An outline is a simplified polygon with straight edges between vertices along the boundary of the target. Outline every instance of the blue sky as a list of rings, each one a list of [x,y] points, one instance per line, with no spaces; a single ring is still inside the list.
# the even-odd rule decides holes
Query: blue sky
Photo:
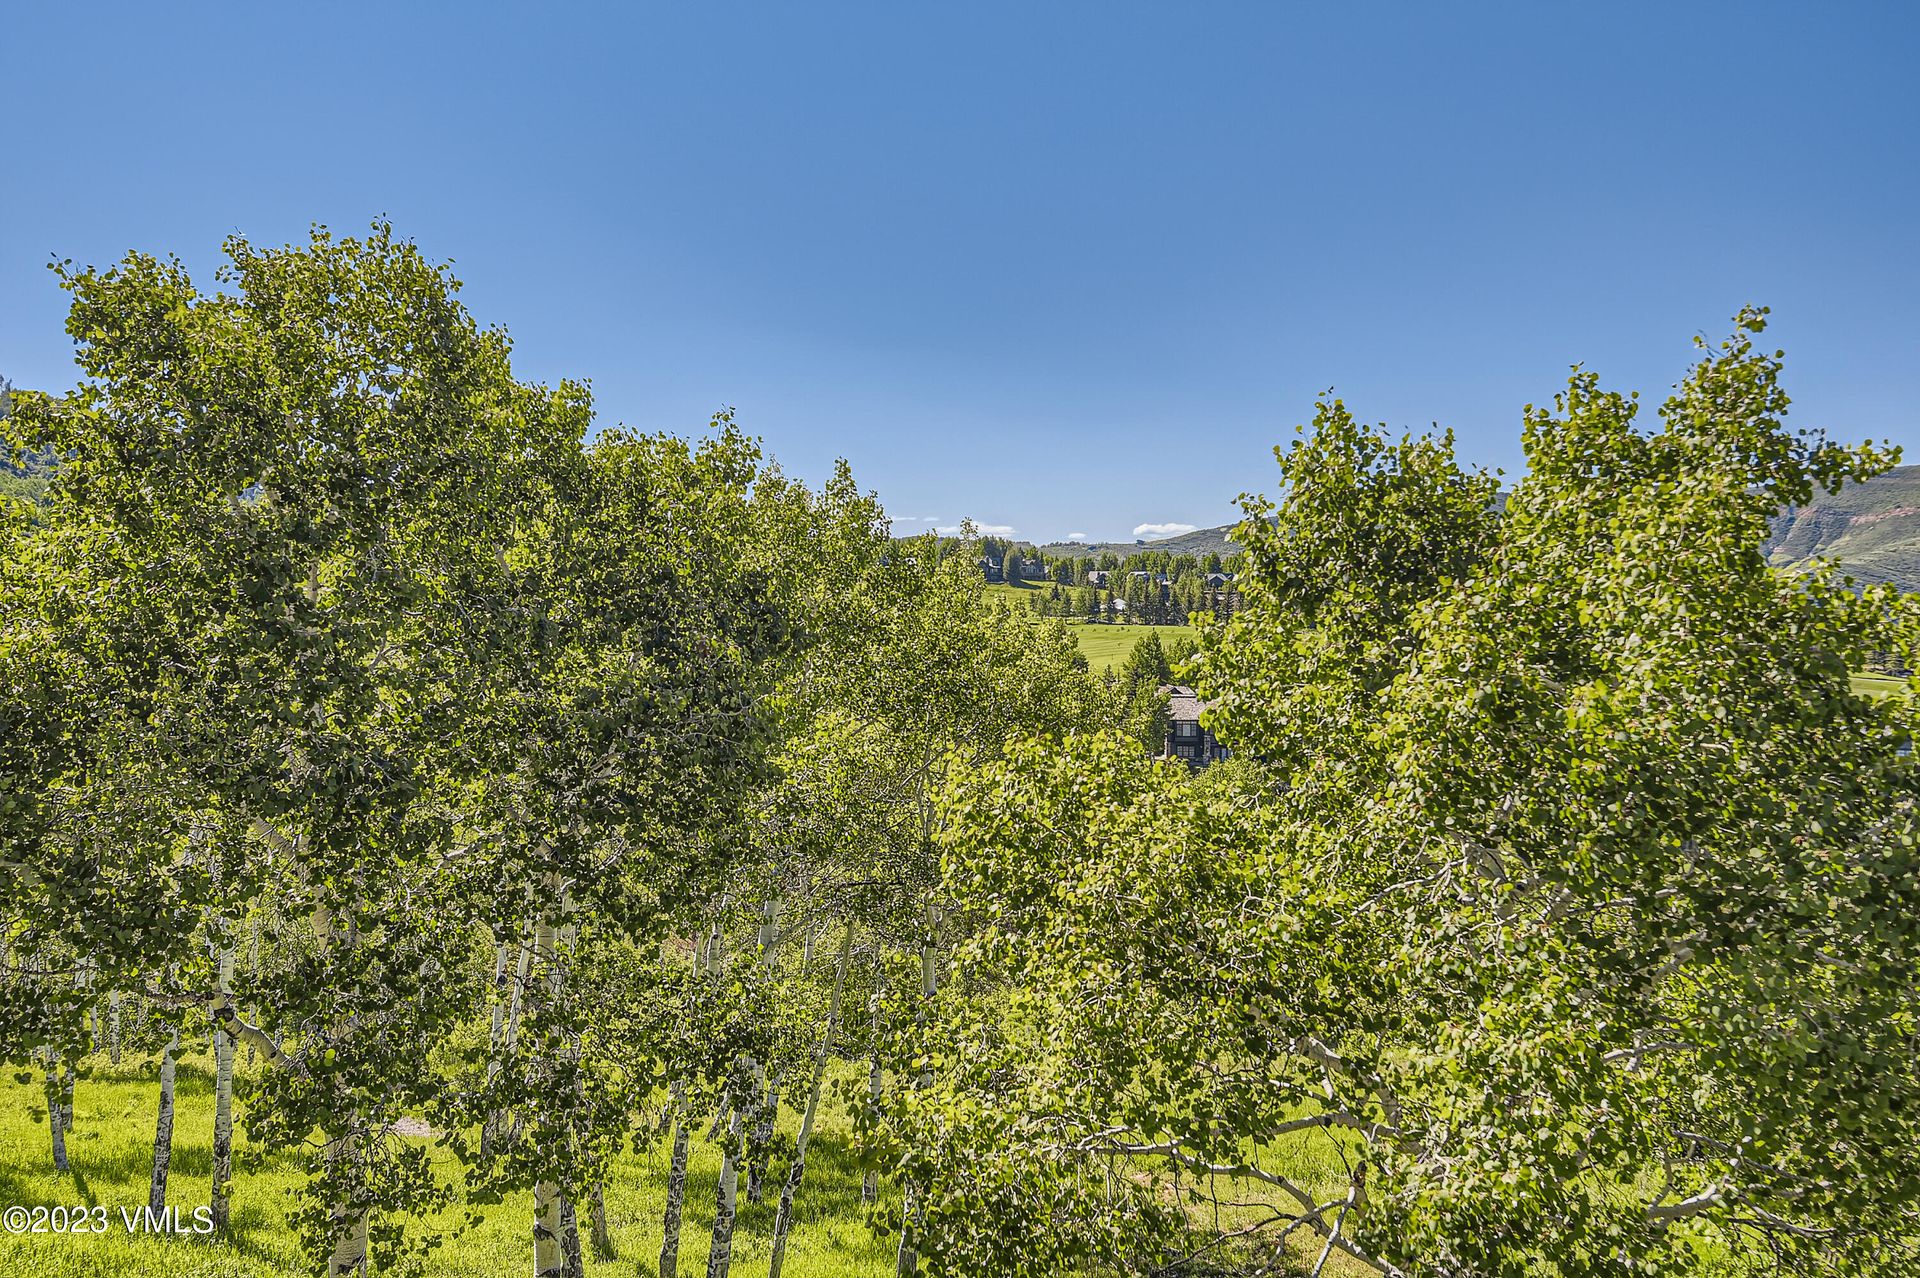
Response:
[[[0,372],[33,387],[73,380],[50,256],[104,264],[130,248],[177,253],[210,284],[222,236],[298,240],[313,220],[350,232],[384,214],[435,257],[453,258],[475,314],[512,330],[522,377],[590,377],[603,421],[691,433],[725,404],[794,472],[817,480],[843,454],[906,530],[963,516],[1037,540],[1130,538],[1137,527],[1227,523],[1237,492],[1274,486],[1270,452],[1330,386],[1363,416],[1399,427],[1453,426],[1470,461],[1516,470],[1520,406],[1549,397],[1576,360],[1657,399],[1688,363],[1693,333],[1720,334],[1743,301],[1772,305],[1799,424],[1920,445],[1920,5],[1023,5],[125,6],[35,6],[8,14],[0,88]]]

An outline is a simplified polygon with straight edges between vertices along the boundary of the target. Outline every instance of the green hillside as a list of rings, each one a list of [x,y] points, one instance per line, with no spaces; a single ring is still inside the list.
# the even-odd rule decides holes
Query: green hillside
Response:
[[[1847,573],[1864,583],[1891,581],[1908,590],[1920,588],[1920,465],[1900,467],[1864,484],[1847,488],[1837,495],[1817,494],[1813,502],[1780,516],[1765,550],[1773,566],[1802,571],[1818,559],[1837,559]]]
[[[1837,495],[1817,494],[1812,502],[1781,515],[1764,549],[1771,564],[1782,569],[1805,570],[1817,559],[1837,559],[1845,571],[1864,583],[1891,581],[1908,590],[1920,589],[1920,464],[1898,468],[1865,484],[1848,487]],[[1049,558],[1078,558],[1111,552],[1123,557],[1146,550],[1201,556],[1232,551],[1231,524],[1155,541],[1094,543],[1056,542],[1038,548]]]
[[[1230,535],[1234,526],[1230,524],[1214,528],[1203,529],[1169,538],[1142,541],[1094,543],[1082,542],[1056,542],[1043,545],[1038,548],[1043,555],[1052,558],[1078,558],[1111,552],[1122,557],[1147,551],[1163,551],[1175,555],[1189,554],[1200,558],[1213,553],[1228,554],[1234,547]]]
[[[27,452],[14,449],[0,435],[0,494],[37,504],[43,497],[56,462],[51,452]],[[11,408],[11,384],[0,377],[0,421],[9,416]]]

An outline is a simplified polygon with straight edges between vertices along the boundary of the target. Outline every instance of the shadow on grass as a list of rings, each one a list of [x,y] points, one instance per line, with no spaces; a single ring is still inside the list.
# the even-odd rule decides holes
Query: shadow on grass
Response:
[[[793,1229],[796,1233],[812,1220],[840,1218],[856,1223],[864,1220],[865,1207],[860,1196],[862,1167],[852,1150],[850,1141],[844,1134],[815,1132],[810,1140],[803,1181],[795,1197]],[[771,1240],[779,1198],[788,1175],[793,1151],[791,1141],[783,1141],[768,1168],[762,1202],[751,1204],[741,1195],[736,1231]],[[708,1188],[718,1188],[716,1176]]]

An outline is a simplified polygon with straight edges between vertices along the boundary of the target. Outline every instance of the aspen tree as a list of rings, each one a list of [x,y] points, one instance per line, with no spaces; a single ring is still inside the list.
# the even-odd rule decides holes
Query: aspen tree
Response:
[[[215,1234],[224,1234],[229,1223],[231,1206],[233,1119],[233,1095],[235,1039],[216,1019],[213,1026],[214,1041],[215,1105],[212,1138],[212,1178],[210,1209]],[[221,949],[218,957],[215,993],[216,1000],[230,1000],[236,959],[236,950],[229,944]]]
[[[1496,479],[1459,466],[1448,435],[1397,437],[1325,399],[1299,445],[1280,451],[1284,497],[1246,502],[1237,612],[1204,639],[1194,680],[1233,759],[1191,777],[1114,738],[1031,745],[960,777],[945,796],[943,886],[963,915],[988,921],[957,939],[959,961],[999,997],[991,1007],[948,989],[934,1087],[891,1100],[892,1138],[924,1186],[921,1261],[943,1273],[1043,1274],[1078,1268],[1291,1267],[1290,1243],[1380,1274],[1697,1274],[1746,1265],[1792,1274],[1904,1272],[1920,1213],[1920,988],[1920,773],[1910,752],[1917,689],[1874,699],[1853,692],[1848,669],[1872,650],[1920,650],[1920,610],[1892,589],[1772,570],[1760,551],[1775,513],[1885,471],[1893,453],[1787,430],[1781,356],[1757,348],[1765,312],[1747,311],[1678,383],[1648,430],[1634,398],[1578,368],[1553,403],[1524,412],[1525,475],[1496,507]],[[1227,1205],[1253,1199],[1272,1215],[1246,1234]],[[1331,1175],[1302,1176],[1302,1147],[1321,1155]]]
[[[179,1033],[175,1030],[162,1048],[159,1069],[159,1096],[150,1180],[149,1206],[156,1214],[165,1208],[169,1171],[172,1159],[175,1099],[176,1067],[175,1054],[179,1044]]]
[[[253,990],[271,1025],[248,1026],[202,967],[199,988],[156,993],[216,1007],[219,1032],[267,1056],[252,1119],[267,1144],[300,1145],[316,1127],[323,1136],[295,1222],[314,1261],[342,1273],[396,1239],[373,1218],[433,1204],[442,1195],[422,1154],[390,1137],[391,1119],[435,1093],[427,1054],[468,1003],[434,950],[464,908],[451,808],[475,791],[479,762],[454,728],[486,663],[471,661],[474,612],[491,609],[502,579],[493,550],[509,532],[531,469],[579,444],[585,395],[514,383],[504,333],[480,330],[455,300],[457,281],[381,225],[364,239],[337,239],[318,228],[303,246],[263,250],[238,237],[227,242],[226,293],[201,294],[180,264],[134,253],[109,270],[61,268],[84,384],[60,397],[35,396],[14,415],[64,457],[44,541],[61,549],[39,571],[93,592],[91,607],[56,616],[34,658],[84,667],[90,733],[62,759],[42,748],[36,765],[72,782],[52,792],[127,813],[144,803],[160,819],[75,871],[98,884],[70,925],[114,941],[98,953],[104,981],[117,985],[188,947],[196,911],[175,908],[184,891],[205,887],[176,863],[182,813],[257,832],[242,840],[216,894],[241,901],[268,886],[311,924],[315,943]],[[0,814],[10,850],[49,812],[43,808]],[[133,915],[122,885],[143,879],[154,886]]]
[[[792,1222],[795,1198],[803,1179],[806,1156],[840,1013],[842,996],[853,944],[853,927],[849,922],[845,927],[841,949],[836,963],[834,983],[825,1023],[815,1055],[812,1079],[790,1167],[782,1187],[775,1218],[768,1278],[780,1278],[787,1238]]]

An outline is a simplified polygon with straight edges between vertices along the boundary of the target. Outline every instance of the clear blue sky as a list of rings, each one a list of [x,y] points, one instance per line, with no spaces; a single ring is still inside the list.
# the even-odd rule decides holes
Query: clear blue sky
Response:
[[[1026,539],[1131,537],[1136,525],[1226,523],[1235,493],[1274,485],[1269,451],[1331,386],[1364,416],[1398,426],[1453,425],[1470,460],[1516,469],[1520,405],[1549,397],[1576,359],[1657,398],[1687,364],[1692,333],[1720,334],[1743,301],[1771,304],[1800,424],[1920,446],[1920,5],[919,4],[869,5],[258,5],[17,5],[5,18],[0,76],[0,371],[29,386],[72,382],[51,255],[104,264],[132,247],[180,254],[208,285],[223,235],[297,240],[313,220],[352,232],[383,213],[434,256],[454,259],[475,314],[512,330],[523,377],[589,376],[603,421],[692,432],[725,403],[795,472],[816,479],[842,454],[896,515],[1007,526]]]

